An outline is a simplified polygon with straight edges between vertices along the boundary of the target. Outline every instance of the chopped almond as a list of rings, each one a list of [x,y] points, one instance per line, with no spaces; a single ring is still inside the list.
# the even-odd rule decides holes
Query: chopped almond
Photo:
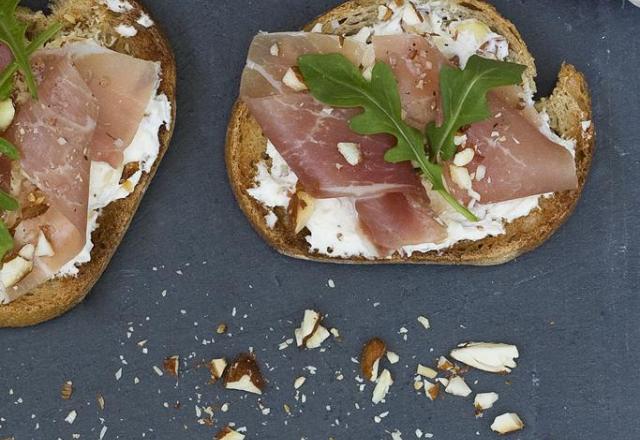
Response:
[[[175,355],[167,358],[163,361],[163,365],[164,371],[168,374],[172,376],[177,377],[179,373],[179,364],[180,360],[179,356]]]
[[[438,361],[437,366],[438,369],[442,371],[455,371],[455,365],[445,357],[441,356]]]
[[[432,379],[435,379],[438,375],[437,371],[436,371],[429,367],[419,364],[417,368],[417,373],[418,375]]]
[[[505,413],[495,418],[495,419],[491,426],[491,429],[496,432],[503,435],[506,434],[521,430],[524,428],[524,423],[516,413]]]
[[[301,232],[307,225],[315,209],[315,199],[302,190],[298,190],[292,197],[290,202],[289,209],[295,220],[295,233],[297,234]]]
[[[372,398],[372,402],[375,404],[379,403],[383,401],[389,391],[390,387],[394,382],[390,373],[387,369],[384,369],[380,375],[376,383],[373,393]]]
[[[465,397],[469,396],[472,392],[472,391],[468,386],[462,377],[458,376],[452,376],[449,380],[449,382],[444,391],[455,396]]]
[[[356,143],[346,142],[341,142],[337,144],[337,148],[348,164],[355,166],[359,164],[362,160],[362,154],[360,149],[360,145]]]
[[[214,436],[214,440],[243,440],[246,436],[242,434],[236,431],[235,431],[228,426],[227,426],[217,433],[215,437]]]
[[[308,89],[298,68],[294,66],[288,69],[283,77],[282,82],[288,87],[297,92],[302,92]]]
[[[261,395],[265,387],[265,383],[259,367],[254,355],[244,353],[239,355],[231,365],[227,369],[224,379],[224,384],[227,389],[233,389]]]
[[[55,255],[55,252],[50,242],[47,238],[44,232],[41,230],[39,233],[36,247],[35,248],[35,256],[40,257],[50,257]]]
[[[73,385],[71,381],[66,381],[63,385],[61,389],[61,396],[63,400],[69,400],[71,397],[73,393]]]
[[[471,367],[479,369],[484,371],[496,373],[510,373],[512,368],[517,366],[515,360],[519,355],[517,347],[513,345],[500,343],[471,343],[463,344],[458,348],[451,351],[451,356],[455,359]]]
[[[488,393],[480,393],[475,396],[474,401],[474,406],[476,410],[476,415],[481,416],[484,411],[493,407],[493,404],[499,399],[499,395],[493,391]]]
[[[227,366],[227,361],[223,358],[217,358],[219,359],[214,359],[209,362],[208,366],[211,376],[210,383],[214,383],[218,380],[223,377],[225,370]]]
[[[378,369],[380,361],[386,352],[386,344],[380,338],[373,338],[365,344],[362,350],[360,360],[362,371],[364,378],[373,382],[378,378]]]
[[[424,380],[424,386],[425,394],[431,401],[435,401],[437,398],[440,392],[440,387],[438,383],[432,383],[426,380]]]

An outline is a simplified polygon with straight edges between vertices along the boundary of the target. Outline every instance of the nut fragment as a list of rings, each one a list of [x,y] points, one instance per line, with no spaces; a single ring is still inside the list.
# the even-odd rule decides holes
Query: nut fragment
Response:
[[[440,356],[439,360],[438,358],[437,368],[442,371],[451,371],[449,372],[455,371],[455,365],[445,357],[444,356]]]
[[[39,233],[36,247],[35,248],[35,256],[40,257],[50,257],[55,255],[55,252],[50,242],[47,238],[44,232],[41,230]]]
[[[472,188],[472,181],[469,173],[467,168],[453,165],[450,165],[449,169],[452,181],[459,187],[462,189],[468,190]]]
[[[235,431],[228,426],[227,426],[217,433],[214,439],[215,440],[243,440],[246,436],[242,434],[236,431]]]
[[[394,352],[390,351],[387,351],[386,356],[388,361],[392,364],[396,364],[400,359],[398,355]]]
[[[179,356],[175,355],[168,358],[167,358],[163,361],[163,365],[164,371],[168,374],[172,376],[177,377],[179,372],[179,363],[180,359]]]
[[[462,377],[458,376],[452,376],[449,380],[449,382],[445,389],[445,393],[446,392],[453,395],[462,397],[466,397],[472,393],[472,390],[468,386]]]
[[[512,368],[517,366],[515,359],[519,357],[518,348],[513,345],[501,343],[486,343],[482,342],[478,343],[473,342],[464,344],[458,348],[451,351],[451,356],[455,359],[467,365],[484,371],[496,373],[510,373]]]
[[[288,69],[283,77],[282,82],[288,87],[297,92],[301,92],[308,89],[299,70],[295,66]]]
[[[432,379],[435,379],[438,375],[437,371],[436,371],[429,367],[419,364],[417,368],[417,373],[418,375]]]
[[[33,267],[33,262],[20,256],[17,256],[9,261],[5,262],[0,273],[0,279],[5,288],[9,288],[14,286],[18,283],[32,271]]]
[[[227,326],[225,323],[220,323],[222,324],[219,324],[216,330],[217,335],[218,334],[222,334],[226,333],[228,327]]]
[[[63,385],[61,389],[61,396],[63,400],[69,400],[71,397],[73,393],[73,386],[72,381],[66,381]]]
[[[274,43],[270,48],[270,54],[273,56],[279,56],[280,52],[279,45],[276,43]]]
[[[303,386],[306,381],[306,378],[303,376],[301,376],[297,378],[296,379],[294,382],[294,389],[296,389],[296,390]]]
[[[261,395],[265,387],[265,383],[254,355],[245,353],[241,353],[227,369],[224,379],[224,384],[227,389],[233,389]]]
[[[488,393],[479,393],[475,396],[474,401],[474,406],[476,410],[476,415],[481,416],[483,411],[492,408],[494,403],[499,399],[499,395],[493,391]]]
[[[307,309],[304,314],[303,320],[301,324],[300,328],[295,329],[294,333],[296,340],[297,347],[304,347],[311,349],[318,348],[330,335],[329,331],[319,323],[322,319],[322,315],[316,311]]]
[[[100,394],[97,394],[96,398],[98,406],[101,409],[99,410],[104,410],[105,406],[105,401],[104,397]]]
[[[6,131],[11,124],[14,118],[15,114],[15,108],[11,99],[7,99],[0,102],[0,132]]]
[[[384,369],[380,375],[376,383],[373,393],[372,398],[372,403],[376,404],[380,403],[386,396],[389,391],[390,387],[394,382],[390,373],[387,369]]]
[[[494,422],[492,423],[491,428],[494,431],[504,435],[513,432],[521,430],[524,428],[524,423],[516,413],[505,413],[495,418]]]
[[[390,20],[393,15],[393,13],[392,9],[384,5],[380,5],[379,7],[378,5],[378,20],[381,21],[386,21]]]
[[[378,378],[378,369],[380,361],[386,352],[386,344],[380,338],[373,338],[365,344],[362,350],[360,360],[362,371],[364,378],[373,382]]]
[[[214,383],[222,377],[227,366],[227,361],[223,358],[216,358],[218,359],[213,359],[209,362],[208,367],[211,376],[210,383]]]
[[[440,391],[440,387],[438,383],[431,383],[430,381],[424,380],[424,386],[425,394],[431,401],[435,401],[436,400],[438,396]]]
[[[299,190],[291,197],[290,207],[290,211],[295,219],[295,233],[298,234],[306,227],[315,209],[315,199],[303,190]]]
[[[424,316],[419,316],[417,319],[420,324],[426,329],[430,329],[430,324],[429,319]]]
[[[339,151],[349,165],[354,166],[358,165],[362,160],[362,153],[360,149],[360,145],[358,143],[346,142],[340,142],[336,145]]]
[[[472,148],[465,148],[465,149],[457,153],[454,157],[453,161],[454,165],[459,167],[463,167],[469,164],[474,159],[475,153]]]

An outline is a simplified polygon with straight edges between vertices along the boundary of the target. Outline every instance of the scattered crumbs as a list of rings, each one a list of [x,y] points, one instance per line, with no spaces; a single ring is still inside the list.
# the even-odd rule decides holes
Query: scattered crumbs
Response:
[[[330,288],[334,288],[336,287],[335,283],[333,279],[328,279],[327,283]]]
[[[153,368],[157,375],[159,376],[163,376],[163,372],[158,366],[154,365]]]
[[[68,413],[64,420],[69,424],[73,424],[75,422],[77,415],[77,414],[76,410],[73,410]]]
[[[115,376],[116,380],[119,381],[121,379],[122,375],[122,368],[120,368],[116,371]]]
[[[424,316],[419,316],[417,319],[420,324],[426,329],[430,329],[430,323],[429,319]]]

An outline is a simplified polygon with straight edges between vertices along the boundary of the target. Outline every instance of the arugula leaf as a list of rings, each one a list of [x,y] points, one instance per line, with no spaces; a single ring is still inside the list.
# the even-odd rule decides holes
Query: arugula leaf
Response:
[[[17,200],[10,195],[0,189],[0,209],[10,211],[14,211],[19,208],[19,204]]]
[[[397,145],[386,152],[385,159],[390,162],[415,161],[435,190],[439,192],[453,207],[471,221],[478,221],[475,216],[446,191],[442,177],[442,167],[438,164],[429,161],[425,149],[425,136],[418,130],[405,123],[402,118],[400,97],[396,80],[392,71],[385,63],[379,62],[373,68],[371,82],[367,81],[356,66],[341,54],[312,54],[299,57],[298,66],[311,93],[316,99],[326,104],[337,107],[362,107],[364,112],[350,120],[350,128],[355,132],[362,135],[368,135],[385,133],[395,136],[397,140]]]
[[[0,41],[4,42],[9,48],[13,54],[15,61],[25,77],[29,89],[33,97],[37,98],[37,88],[26,51],[25,36],[27,25],[18,20],[15,13],[18,4],[20,0],[3,0],[0,4]]]
[[[13,88],[13,82],[14,74],[18,71],[19,67],[18,62],[14,61],[0,73],[0,100],[5,100],[11,95]],[[62,29],[62,25],[59,23],[54,23],[41,33],[27,46],[26,51],[27,56],[30,56],[58,33]]]
[[[440,74],[440,85],[444,111],[444,124],[438,128],[435,123],[430,123],[427,127],[427,132],[432,160],[439,157],[442,161],[451,160],[456,150],[454,138],[457,131],[465,125],[485,120],[491,117],[486,96],[487,92],[495,87],[520,84],[526,67],[522,65],[492,60],[473,55],[469,60],[464,70],[448,67],[442,67]]]
[[[0,262],[7,253],[13,249],[14,245],[13,238],[4,221],[0,220]]]
[[[4,155],[12,160],[18,160],[20,157],[19,153],[16,147],[11,143],[4,138],[0,138],[0,154]]]

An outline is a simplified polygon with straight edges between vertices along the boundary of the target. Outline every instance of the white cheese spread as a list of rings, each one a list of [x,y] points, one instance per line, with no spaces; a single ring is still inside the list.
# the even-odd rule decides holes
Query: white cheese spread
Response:
[[[460,19],[451,10],[452,4],[446,1],[415,2],[416,9],[408,2],[401,6],[392,1],[386,6],[394,12],[389,19],[376,23],[358,35],[390,35],[408,33],[429,34],[440,50],[449,58],[458,57],[462,68],[473,54],[501,60],[507,59],[509,52],[508,42],[504,37],[493,32],[485,25],[475,20]],[[414,252],[428,252],[446,249],[463,240],[480,240],[487,237],[504,234],[506,224],[529,214],[539,206],[540,197],[552,197],[552,194],[537,195],[514,200],[491,204],[476,203],[468,208],[481,220],[477,222],[470,222],[448,205],[437,193],[430,191],[428,182],[425,186],[435,211],[439,213],[438,218],[447,228],[448,237],[441,243],[427,243],[404,247],[398,251],[410,257]],[[312,252],[335,257],[352,257],[379,258],[377,249],[360,230],[353,200],[345,198],[315,200],[314,210],[306,225],[310,233],[306,238]],[[278,206],[287,207],[296,188],[297,178],[269,140],[266,152],[273,164],[270,169],[264,161],[257,164],[256,186],[248,190],[249,194],[268,209],[267,224],[272,229],[275,225],[272,208]],[[575,154],[576,141],[561,138],[549,127],[549,117],[542,112],[540,131],[552,141],[561,145]],[[415,14],[415,10],[422,12],[423,21],[410,25],[406,23],[407,14]],[[533,104],[532,93],[527,92],[526,100]]]

